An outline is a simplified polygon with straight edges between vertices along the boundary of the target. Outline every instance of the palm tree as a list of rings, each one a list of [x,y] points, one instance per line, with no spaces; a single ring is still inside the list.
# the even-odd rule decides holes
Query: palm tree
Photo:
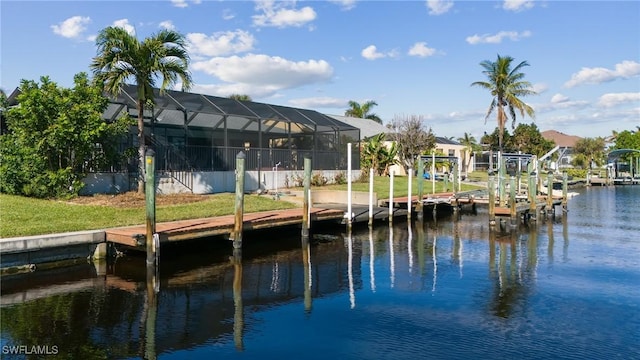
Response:
[[[464,146],[463,153],[463,160],[465,169],[465,173],[469,173],[469,161],[467,161],[467,154],[469,154],[469,160],[473,156],[475,151],[477,150],[479,146],[475,137],[466,132],[465,132],[463,136],[458,138],[458,142]]]
[[[361,104],[355,101],[350,101],[348,103],[350,108],[345,111],[345,116],[357,117],[358,118],[368,119],[376,122],[382,124],[382,120],[375,114],[369,112],[373,107],[378,105],[375,101],[366,101],[365,103]]]
[[[100,31],[96,39],[97,53],[90,66],[94,74],[96,82],[103,85],[106,91],[115,96],[119,94],[126,81],[134,81],[137,88],[137,105],[138,115],[139,167],[138,193],[144,192],[144,160],[145,152],[144,129],[144,106],[154,102],[154,88],[157,80],[161,79],[160,90],[161,95],[169,87],[174,85],[181,79],[183,92],[191,87],[192,81],[188,66],[189,60],[183,35],[171,30],[162,30],[141,41],[120,27],[108,27]]]
[[[520,63],[512,69],[513,58],[508,56],[502,57],[498,54],[496,62],[486,60],[479,63],[485,70],[482,72],[487,76],[488,82],[480,81],[472,83],[471,86],[478,86],[489,90],[493,98],[486,115],[485,121],[497,107],[497,120],[499,131],[499,144],[500,150],[502,150],[503,140],[503,134],[507,118],[510,117],[512,121],[512,128],[515,128],[516,116],[516,110],[518,110],[523,118],[525,113],[533,119],[535,116],[533,108],[522,101],[520,97],[536,94],[529,82],[523,80],[525,74],[520,72],[521,68],[530,65],[525,61]],[[507,107],[507,112],[503,107]]]

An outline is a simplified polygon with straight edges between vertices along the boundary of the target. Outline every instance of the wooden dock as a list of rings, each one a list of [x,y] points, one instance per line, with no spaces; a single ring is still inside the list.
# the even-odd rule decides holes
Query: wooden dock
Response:
[[[156,228],[161,243],[179,241],[219,235],[229,235],[234,229],[234,215],[157,223]],[[253,230],[302,224],[302,208],[295,209],[248,213],[243,215],[243,231]],[[145,225],[133,226],[109,229],[105,230],[106,241],[133,247],[144,246],[146,229]],[[344,218],[344,211],[337,209],[310,208],[310,222],[338,220]]]

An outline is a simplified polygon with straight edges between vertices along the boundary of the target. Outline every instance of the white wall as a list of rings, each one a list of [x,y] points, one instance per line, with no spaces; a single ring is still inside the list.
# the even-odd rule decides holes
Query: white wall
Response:
[[[278,191],[284,191],[288,187],[293,187],[299,185],[295,180],[304,176],[304,171],[277,171],[271,171],[245,171],[245,191],[250,192],[275,190],[276,184]],[[94,173],[84,179],[85,186],[80,195],[103,194],[113,194],[136,190],[136,188],[129,188],[127,173]],[[193,172],[193,194],[207,194],[229,192],[235,192],[235,171],[217,171],[213,172]],[[159,176],[156,180],[158,184],[158,192],[165,194],[191,192],[188,188],[176,180],[168,176]],[[334,183],[335,176],[339,173],[343,173],[346,179],[346,170],[313,171],[313,175],[320,172],[327,178],[329,184]],[[354,181],[360,177],[360,170],[352,170],[352,176]],[[136,182],[131,186],[137,186]]]

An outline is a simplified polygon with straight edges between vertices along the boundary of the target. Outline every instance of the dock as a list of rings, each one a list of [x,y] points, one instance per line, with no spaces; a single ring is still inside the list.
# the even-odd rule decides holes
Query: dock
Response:
[[[206,218],[157,223],[156,228],[160,243],[172,242],[221,235],[229,235],[234,229],[234,215]],[[243,230],[254,230],[279,227],[300,224],[303,218],[302,209],[295,209],[248,213],[243,215]],[[134,247],[144,246],[146,229],[145,225],[139,225],[105,230],[105,240],[109,242]],[[344,218],[344,211],[336,209],[310,208],[310,218],[311,222],[338,220]]]

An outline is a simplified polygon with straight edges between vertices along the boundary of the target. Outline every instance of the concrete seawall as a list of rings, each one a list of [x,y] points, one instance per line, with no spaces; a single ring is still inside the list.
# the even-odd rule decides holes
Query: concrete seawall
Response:
[[[0,273],[4,274],[25,271],[33,271],[41,265],[47,264],[80,261],[90,258],[106,258],[106,250],[105,233],[102,229],[92,231],[86,231],[8,238],[0,239]]]

